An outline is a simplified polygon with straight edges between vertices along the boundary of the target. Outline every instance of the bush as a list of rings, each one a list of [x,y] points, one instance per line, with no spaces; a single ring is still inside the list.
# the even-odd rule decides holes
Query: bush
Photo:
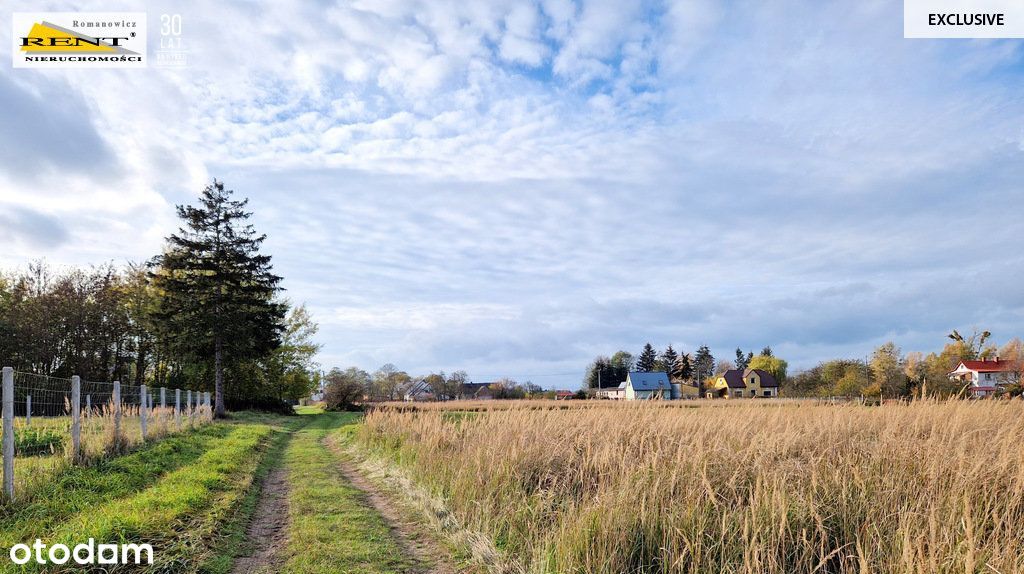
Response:
[[[325,408],[330,411],[361,411],[362,407],[357,402],[363,397],[363,387],[359,382],[346,377],[338,377],[330,382],[325,389],[324,398]]]

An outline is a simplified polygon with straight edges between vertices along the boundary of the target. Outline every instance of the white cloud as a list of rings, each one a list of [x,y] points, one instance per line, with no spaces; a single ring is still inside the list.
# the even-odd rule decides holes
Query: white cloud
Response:
[[[831,354],[858,353],[886,336],[900,336],[920,345],[950,326],[934,317],[1011,329],[1024,304],[1003,281],[970,286],[956,276],[966,259],[976,273],[1019,274],[1023,261],[1007,248],[1021,233],[1011,208],[1019,194],[1023,109],[1016,94],[1022,50],[1018,42],[938,42],[902,40],[899,6],[884,2],[837,5],[788,0],[782,4],[685,0],[664,3],[549,0],[536,3],[385,0],[323,7],[295,2],[210,4],[193,1],[148,5],[150,18],[164,10],[183,14],[190,66],[184,70],[31,72],[0,70],[0,105],[54,122],[47,129],[94,142],[87,148],[56,144],[22,159],[0,153],[0,201],[45,228],[64,241],[0,235],[4,266],[44,255],[61,263],[151,256],[175,225],[172,204],[189,201],[213,175],[249,196],[294,300],[308,300],[324,324],[325,361],[403,362],[409,369],[455,368],[563,371],[597,353],[653,342],[753,347],[776,343],[800,365]],[[827,293],[850,285],[864,286],[871,296],[848,295],[843,305]],[[66,96],[50,114],[31,113],[56,92]],[[11,10],[43,9],[19,0]],[[90,0],[77,9],[110,9]]]

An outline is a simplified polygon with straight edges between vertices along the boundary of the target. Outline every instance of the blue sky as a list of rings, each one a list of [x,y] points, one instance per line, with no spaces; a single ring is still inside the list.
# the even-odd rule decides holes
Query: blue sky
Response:
[[[704,342],[719,356],[769,345],[798,368],[832,357],[861,357],[889,339],[907,351],[936,349],[950,329],[988,328],[999,342],[1020,334],[1024,308],[1021,202],[1024,177],[1023,50],[1016,40],[903,40],[900,2],[463,2],[386,0],[358,2],[197,2],[14,2],[9,11],[147,10],[152,50],[159,13],[180,12],[190,64],[185,69],[31,71],[0,66],[0,264],[9,269],[41,256],[58,265],[146,259],[175,226],[173,204],[191,201],[212,176],[247,196],[292,299],[306,302],[320,323],[323,365],[372,369],[387,361],[411,372],[464,369],[477,381],[506,375],[550,386],[575,387],[589,359],[621,348],[636,353],[646,341],[691,352]],[[10,26],[0,26],[2,46],[11,46]]]

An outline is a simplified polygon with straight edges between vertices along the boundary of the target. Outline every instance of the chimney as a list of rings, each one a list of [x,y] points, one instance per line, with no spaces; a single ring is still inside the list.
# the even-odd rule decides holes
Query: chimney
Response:
[[[995,356],[995,362],[999,362],[1000,358],[998,354],[996,355]]]

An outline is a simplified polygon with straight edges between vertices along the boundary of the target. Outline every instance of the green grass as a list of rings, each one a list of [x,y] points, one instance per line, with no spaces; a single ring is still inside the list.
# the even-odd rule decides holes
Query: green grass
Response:
[[[129,454],[88,467],[71,467],[54,477],[26,504],[13,506],[0,516],[0,546],[8,548],[12,544],[41,538],[49,544],[62,543],[72,546],[93,537],[99,542],[149,543],[153,545],[155,562],[149,572],[194,572],[215,550],[221,537],[237,534],[237,528],[221,532],[221,525],[228,524],[251,488],[253,477],[272,444],[275,431],[292,419],[262,415],[246,415],[167,438]],[[2,560],[3,572],[29,571]]]
[[[285,451],[285,463],[288,467],[291,486],[290,505],[291,526],[287,560],[281,572],[288,574],[351,573],[382,574],[407,572],[413,567],[391,535],[382,517],[365,502],[360,491],[346,482],[338,470],[336,456],[324,446],[323,441],[328,435],[360,420],[361,415],[350,413],[322,413],[296,434]]]

